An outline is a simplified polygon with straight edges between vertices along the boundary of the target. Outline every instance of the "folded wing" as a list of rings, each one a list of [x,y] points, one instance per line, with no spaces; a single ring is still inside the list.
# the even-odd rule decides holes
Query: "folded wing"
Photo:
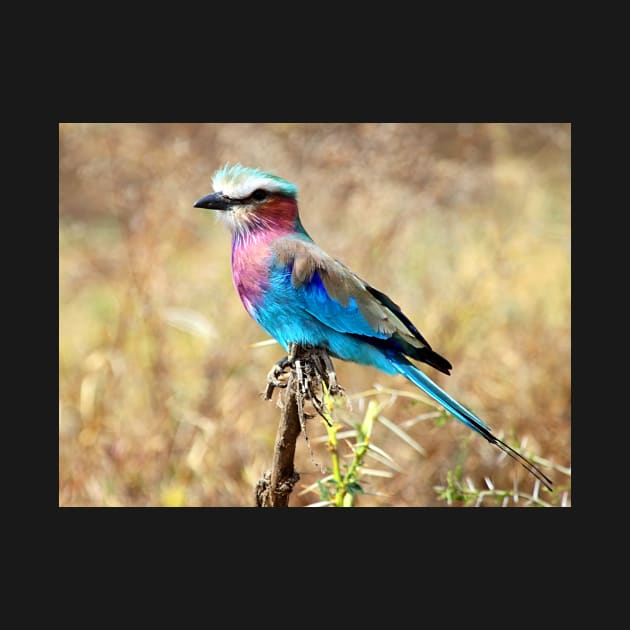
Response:
[[[294,238],[285,238],[276,242],[274,246],[275,261],[289,271],[291,284],[295,290],[300,292],[304,304],[309,313],[334,330],[353,335],[388,352],[400,353],[426,363],[447,374],[453,368],[448,361],[432,350],[430,345],[414,325],[388,296],[372,287],[338,261],[327,254],[312,242]]]

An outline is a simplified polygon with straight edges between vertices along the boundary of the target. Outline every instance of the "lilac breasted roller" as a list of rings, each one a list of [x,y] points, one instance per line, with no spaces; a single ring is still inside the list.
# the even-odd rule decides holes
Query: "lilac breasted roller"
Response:
[[[392,299],[363,280],[342,263],[329,255],[312,240],[301,223],[298,210],[296,186],[286,180],[254,168],[227,164],[214,174],[212,182],[214,192],[196,201],[193,207],[217,210],[232,232],[231,262],[234,285],[249,315],[288,352],[292,344],[325,348],[332,357],[375,367],[389,374],[400,374],[438,402],[456,418],[515,459],[550,490],[552,481],[533,464],[493,434],[481,419],[454,399],[409,361],[407,357],[426,364],[448,375],[453,365],[432,348],[423,335]]]

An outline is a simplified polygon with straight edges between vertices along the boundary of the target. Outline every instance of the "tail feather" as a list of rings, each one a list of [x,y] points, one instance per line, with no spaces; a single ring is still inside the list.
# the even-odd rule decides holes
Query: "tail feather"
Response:
[[[402,357],[394,357],[390,356],[390,360],[395,369],[401,374],[443,406],[449,412],[467,426],[481,435],[491,443],[496,445],[503,451],[518,462],[527,470],[538,479],[551,491],[552,481],[533,464],[510,446],[492,434],[488,426],[477,416],[454,399],[412,364]]]

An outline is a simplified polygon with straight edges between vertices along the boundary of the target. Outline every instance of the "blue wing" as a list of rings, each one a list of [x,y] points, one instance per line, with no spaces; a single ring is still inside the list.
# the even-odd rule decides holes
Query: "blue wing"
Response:
[[[285,238],[278,241],[274,246],[275,283],[284,285],[277,289],[286,296],[285,302],[302,311],[331,330],[352,336],[353,341],[366,343],[378,350],[404,354],[427,363],[446,373],[451,369],[450,363],[432,350],[429,344],[396,304],[384,294],[371,287],[341,263],[328,255],[311,241],[293,238]],[[309,323],[300,319],[294,310],[293,318],[299,326],[309,328]]]

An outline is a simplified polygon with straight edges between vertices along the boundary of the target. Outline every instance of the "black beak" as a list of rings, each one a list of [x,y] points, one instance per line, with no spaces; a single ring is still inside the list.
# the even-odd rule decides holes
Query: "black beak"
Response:
[[[223,196],[221,192],[210,194],[199,199],[194,203],[193,207],[199,208],[219,210],[228,210],[230,206],[230,200]]]

